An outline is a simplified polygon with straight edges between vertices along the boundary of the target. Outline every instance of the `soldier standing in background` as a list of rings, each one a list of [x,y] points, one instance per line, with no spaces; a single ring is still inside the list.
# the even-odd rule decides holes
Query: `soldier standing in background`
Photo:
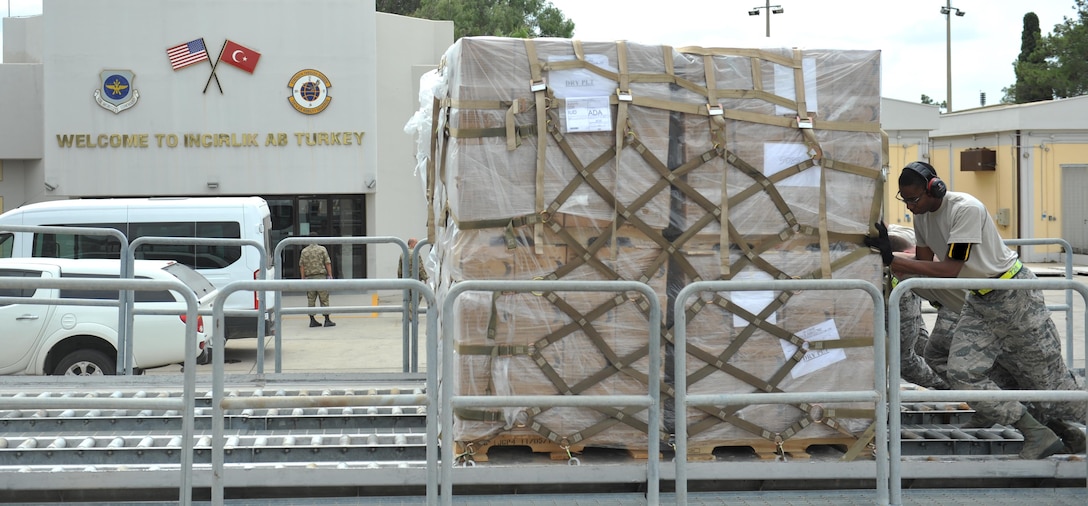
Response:
[[[333,279],[331,260],[330,256],[326,248],[316,243],[307,245],[302,251],[299,260],[300,278],[305,279]],[[307,291],[308,307],[314,307],[318,298],[322,307],[330,307],[328,291]],[[310,314],[310,327],[319,327],[323,325],[316,320],[315,314]],[[330,316],[327,312],[324,316],[324,327],[332,327],[336,324],[330,320]],[[309,236],[317,236],[317,232],[311,232]]]

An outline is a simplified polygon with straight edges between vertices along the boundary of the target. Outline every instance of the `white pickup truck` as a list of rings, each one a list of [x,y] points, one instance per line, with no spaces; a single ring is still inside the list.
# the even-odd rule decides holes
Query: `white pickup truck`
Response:
[[[56,304],[12,303],[10,299],[0,305],[0,374],[59,375],[92,375],[115,374],[117,370],[118,307]],[[136,290],[135,308],[177,310],[178,314],[160,315],[136,314],[133,320],[133,372],[185,362],[185,302],[182,296],[172,291]],[[37,258],[0,258],[0,277],[71,278],[119,278],[120,260]],[[209,307],[218,291],[205,277],[188,267],[173,261],[136,260],[134,270],[134,278],[160,280],[179,279],[194,291],[202,308]],[[40,288],[24,289],[5,287],[0,279],[0,296],[36,299],[93,299],[118,300],[117,289],[62,289]],[[204,352],[206,341],[211,340],[210,327],[206,332],[202,317],[198,317],[197,328],[198,355]]]

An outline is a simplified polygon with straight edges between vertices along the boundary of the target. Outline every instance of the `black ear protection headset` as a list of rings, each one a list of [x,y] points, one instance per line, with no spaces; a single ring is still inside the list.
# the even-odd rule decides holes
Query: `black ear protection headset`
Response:
[[[921,176],[926,181],[925,188],[925,193],[934,198],[943,198],[947,192],[947,185],[938,176],[934,168],[927,163],[916,161],[909,164],[904,168],[913,171]]]

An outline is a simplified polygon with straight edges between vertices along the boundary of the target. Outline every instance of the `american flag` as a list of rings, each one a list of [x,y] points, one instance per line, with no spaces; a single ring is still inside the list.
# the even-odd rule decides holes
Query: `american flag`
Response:
[[[167,49],[167,53],[173,70],[177,70],[202,61],[209,59],[202,37]]]

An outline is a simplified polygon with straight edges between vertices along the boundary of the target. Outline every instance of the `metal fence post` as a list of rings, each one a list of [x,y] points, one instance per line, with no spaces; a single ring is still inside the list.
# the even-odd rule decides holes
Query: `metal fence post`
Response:
[[[1008,290],[1021,289],[1038,290],[1055,289],[1076,290],[1088,304],[1088,287],[1070,280],[1010,279],[957,278],[910,278],[899,283],[892,291],[889,297],[889,318],[888,322],[890,347],[889,362],[889,412],[899,413],[902,401],[946,401],[951,402],[1036,400],[1041,401],[1073,401],[1088,402],[1088,385],[1082,390],[1051,391],[1047,390],[917,390],[900,392],[898,385],[900,380],[899,359],[901,314],[899,310],[899,301],[907,290],[915,288],[956,289],[993,289]],[[892,416],[890,427],[891,437],[889,455],[891,460],[890,481],[892,504],[902,504],[901,464],[901,422],[898,416]]]
[[[461,407],[573,407],[606,406],[614,407],[643,406],[648,408],[647,502],[651,505],[659,504],[660,480],[659,429],[661,425],[661,329],[662,313],[657,295],[649,285],[633,281],[568,281],[564,280],[500,281],[469,280],[456,283],[444,298],[442,309],[442,370],[445,377],[453,378],[449,371],[454,370],[452,334],[453,324],[453,307],[459,295],[471,291],[533,292],[537,291],[560,292],[576,291],[603,292],[638,292],[644,296],[650,308],[648,395],[594,395],[590,396],[546,395],[463,396],[455,396],[450,385],[443,386],[441,397],[441,424],[443,428],[441,446],[441,499],[443,504],[452,506],[453,496],[452,470],[453,464],[453,409]],[[428,363],[428,372],[436,368]]]
[[[87,397],[78,399],[33,397],[29,398],[0,397],[0,409],[15,409],[53,407],[85,407],[95,409],[112,408],[170,409],[184,413],[182,421],[182,436],[184,443],[181,451],[179,497],[179,503],[187,505],[192,503],[195,408],[197,300],[191,289],[179,280],[111,279],[57,279],[0,277],[0,287],[22,288],[91,289],[116,289],[120,292],[143,290],[168,290],[181,294],[186,304],[184,379],[182,399],[142,398],[117,399],[108,397],[96,398]],[[0,303],[40,304],[49,305],[114,306],[123,317],[132,310],[123,305],[121,300],[111,301],[96,299],[36,299],[24,297],[0,297]],[[160,310],[138,311],[139,314],[174,314]],[[69,381],[67,377],[59,377],[57,383]],[[119,335],[118,349],[122,348]],[[82,382],[78,376],[73,381]]]
[[[675,347],[677,351],[674,357],[674,381],[677,421],[675,425],[676,451],[676,503],[684,506],[687,502],[687,421],[680,419],[690,405],[738,405],[765,403],[779,403],[863,401],[873,402],[875,406],[876,482],[876,504],[887,505],[889,500],[888,487],[889,465],[887,456],[888,424],[888,409],[886,404],[887,380],[885,370],[885,331],[883,326],[884,298],[880,290],[869,281],[845,279],[815,280],[724,281],[703,281],[691,283],[682,289],[676,298],[674,312],[678,315],[685,315],[686,300],[701,292],[772,290],[862,290],[870,295],[874,302],[874,389],[867,391],[768,393],[745,393],[710,395],[688,395],[686,353],[686,318],[680,316],[674,320]]]
[[[289,237],[280,241],[274,248],[274,276],[277,280],[282,278],[283,251],[289,246],[297,245],[322,244],[373,244],[392,243],[398,245],[401,250],[401,259],[405,259],[409,251],[406,242],[398,237],[386,236],[344,237],[329,237],[307,236],[305,237]],[[407,320],[402,318],[403,349],[402,368],[403,372],[414,372],[418,371],[418,365],[412,367],[409,360],[419,358],[409,353],[414,345],[409,342],[409,325]],[[274,331],[274,340],[276,349],[281,350],[282,332],[282,292],[276,298],[274,309],[275,320]],[[402,300],[401,313],[406,315],[409,310],[409,292],[404,290]],[[277,352],[276,357],[275,372],[280,373],[282,369],[282,361],[281,354]]]
[[[407,291],[414,290],[423,295],[431,306],[436,302],[434,292],[426,285],[416,280],[402,279],[372,280],[265,280],[232,282],[220,290],[213,303],[213,315],[217,325],[223,321],[224,313],[223,303],[232,292],[246,290],[275,291],[279,300],[283,291],[290,290],[310,291],[315,290],[339,291],[393,289]],[[438,491],[438,426],[437,421],[438,369],[434,364],[438,362],[437,322],[429,318],[427,332],[427,359],[426,392],[422,397],[405,395],[375,396],[375,405],[392,401],[426,407],[427,459],[427,486],[428,504],[436,504]],[[249,402],[256,406],[268,401],[263,399],[232,399],[228,401],[224,399],[225,379],[225,361],[222,353],[213,354],[212,423],[212,504],[223,504],[225,483],[224,433],[225,429],[224,410],[228,407],[250,407]],[[307,405],[307,400],[299,398],[281,400],[282,407],[301,407]],[[346,403],[359,400],[354,396],[342,400]]]

